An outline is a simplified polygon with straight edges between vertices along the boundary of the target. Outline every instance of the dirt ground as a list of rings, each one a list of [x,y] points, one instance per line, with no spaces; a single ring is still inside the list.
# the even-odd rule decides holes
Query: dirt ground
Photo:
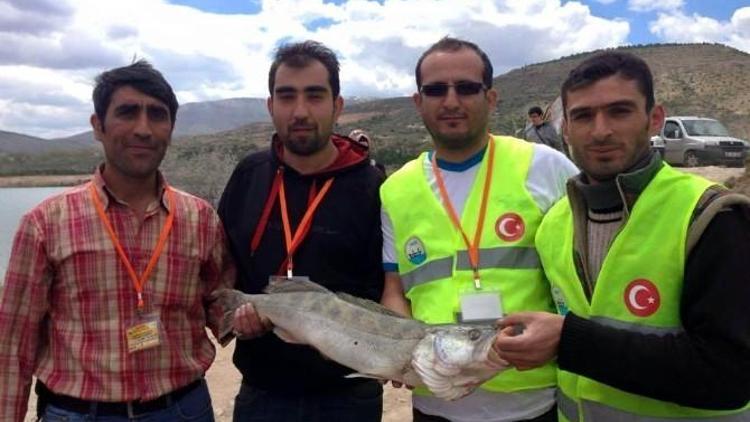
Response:
[[[207,374],[207,378],[213,402],[217,422],[226,422],[231,421],[234,397],[239,387],[240,375],[232,363],[231,359],[234,348],[233,344],[223,349],[217,346],[217,358]],[[411,422],[410,392],[405,389],[395,389],[385,386],[383,422]],[[746,194],[750,193],[750,174],[741,168],[728,168],[711,166],[688,169],[682,169],[692,173],[699,174],[711,180],[718,182],[724,182],[733,177],[735,189],[744,190]],[[29,405],[30,409],[26,421],[33,421],[35,397],[31,397]]]

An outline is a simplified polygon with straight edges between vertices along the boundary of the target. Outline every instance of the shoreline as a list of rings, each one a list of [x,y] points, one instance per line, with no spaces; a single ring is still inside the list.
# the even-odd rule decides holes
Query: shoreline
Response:
[[[0,188],[19,188],[42,187],[57,187],[74,186],[86,182],[91,179],[91,174],[78,174],[74,175],[35,175],[13,176],[0,176]]]

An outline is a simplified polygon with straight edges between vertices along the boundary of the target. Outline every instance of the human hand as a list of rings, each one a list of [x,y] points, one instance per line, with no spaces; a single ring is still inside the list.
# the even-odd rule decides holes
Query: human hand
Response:
[[[259,316],[252,303],[247,303],[235,309],[233,320],[233,330],[236,336],[241,339],[250,339],[259,337],[271,330],[274,326],[268,318],[262,318]]]
[[[499,358],[508,362],[519,370],[527,370],[542,366],[556,357],[562,329],[564,317],[556,314],[541,312],[520,312],[506,317],[498,322],[498,331],[493,348]]]

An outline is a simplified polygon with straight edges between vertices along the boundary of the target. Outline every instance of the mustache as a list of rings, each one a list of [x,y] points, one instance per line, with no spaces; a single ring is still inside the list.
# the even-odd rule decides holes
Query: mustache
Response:
[[[450,112],[446,113],[438,114],[438,118],[441,119],[463,118],[467,118],[467,115],[463,113],[457,113]]]
[[[317,125],[310,123],[295,123],[289,126],[290,131],[291,130],[308,130],[312,129],[312,130],[316,129]]]

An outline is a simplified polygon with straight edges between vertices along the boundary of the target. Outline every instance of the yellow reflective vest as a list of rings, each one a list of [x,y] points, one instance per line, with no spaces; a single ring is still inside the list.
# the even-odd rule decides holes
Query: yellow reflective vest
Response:
[[[406,296],[410,301],[414,318],[433,324],[456,322],[461,292],[473,287],[473,274],[466,246],[460,233],[455,229],[439,198],[430,187],[429,175],[424,167],[426,152],[390,176],[381,187],[382,204],[392,222],[398,269]],[[479,270],[483,287],[500,292],[504,313],[535,310],[542,311],[553,311],[549,288],[544,280],[534,242],[536,230],[542,218],[542,213],[526,187],[526,181],[532,159],[533,145],[511,137],[494,136],[491,141],[495,143],[493,175],[479,252]],[[506,370],[483,385],[483,389],[495,392],[510,392],[555,386],[555,366],[550,364],[538,369],[520,372],[513,369]],[[487,152],[483,158],[473,186],[468,196],[460,219],[463,230],[471,236],[475,233],[488,161]]]
[[[665,164],[641,193],[631,211],[629,218],[613,240],[601,267],[590,303],[586,297],[582,283],[577,274],[573,257],[574,251],[573,215],[568,197],[560,201],[548,212],[537,233],[536,245],[559,312],[564,314],[570,311],[576,315],[610,326],[642,333],[661,335],[682,331],[679,311],[686,257],[685,248],[688,230],[694,209],[702,195],[713,183],[702,178],[677,171]],[[729,422],[750,421],[750,414],[744,409],[733,411],[714,411],[686,407],[629,393],[574,373],[558,370],[558,408],[561,421],[656,421],[682,419]]]

